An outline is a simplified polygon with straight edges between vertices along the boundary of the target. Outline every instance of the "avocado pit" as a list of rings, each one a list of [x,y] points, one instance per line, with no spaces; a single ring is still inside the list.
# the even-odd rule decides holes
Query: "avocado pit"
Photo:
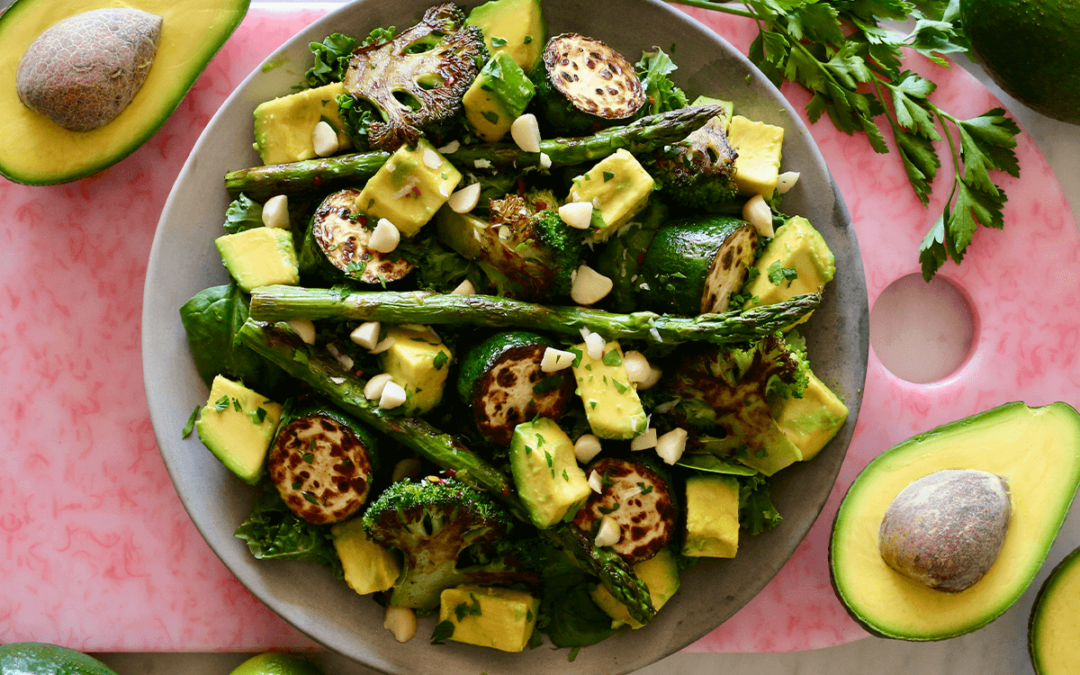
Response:
[[[82,13],[63,20],[46,30],[34,41],[23,55],[17,71],[16,86],[20,101],[29,108],[50,118],[65,129],[83,132],[103,126],[117,117],[130,103],[144,83],[156,55],[162,23],[162,17],[144,11],[130,8],[107,8]]]
[[[881,557],[894,570],[931,588],[956,594],[971,587],[985,575],[997,559],[1007,534],[1011,513],[1011,501],[1007,482],[998,475],[976,470],[942,470],[923,477],[904,488],[890,504],[880,526],[878,541]]]

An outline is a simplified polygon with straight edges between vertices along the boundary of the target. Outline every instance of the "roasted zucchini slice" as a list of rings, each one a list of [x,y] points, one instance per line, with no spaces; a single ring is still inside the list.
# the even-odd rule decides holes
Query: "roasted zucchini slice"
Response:
[[[537,334],[520,331],[497,334],[480,343],[468,352],[462,362],[457,384],[460,398],[470,404],[477,428],[483,435],[501,447],[509,447],[517,425],[541,416],[557,421],[564,415],[574,395],[574,382],[570,368],[550,373],[541,372],[541,362],[546,348],[555,346],[553,342]]]
[[[317,524],[340,522],[358,512],[367,499],[373,474],[375,446],[373,438],[360,423],[327,404],[312,399],[291,402],[283,413],[277,434],[267,460],[268,472],[284,502],[294,514],[306,521]]]
[[[574,33],[566,33],[551,38],[545,48],[543,58],[546,73],[552,87],[578,110],[605,120],[621,120],[630,118],[639,112],[646,102],[645,90],[633,67],[623,56],[603,42]]]
[[[755,258],[758,236],[754,227],[740,219],[718,216],[673,222],[661,227],[653,239],[643,261],[641,276],[643,281],[641,298],[647,301],[650,310],[692,315],[727,312],[731,295],[742,287]]]
[[[419,23],[385,43],[357,49],[351,56],[344,80],[346,92],[376,107],[382,120],[370,122],[367,139],[372,147],[393,151],[402,146],[415,144],[423,131],[448,120],[462,110],[461,100],[487,58],[483,34],[479,28],[463,26],[465,15],[452,3],[429,8]]]
[[[369,249],[368,245],[376,224],[375,220],[358,212],[355,205],[359,190],[347,189],[329,195],[316,210],[311,225],[311,236],[328,261],[346,276],[364,283],[379,283],[395,281],[405,276],[413,269],[413,265],[393,252],[386,254]]]
[[[584,472],[589,476],[596,470],[603,486],[601,494],[593,493],[574,519],[574,525],[594,536],[602,518],[609,517],[619,525],[622,537],[612,548],[630,563],[637,563],[653,557],[672,542],[677,526],[678,512],[668,479],[648,462],[611,457],[606,457],[589,465]]]

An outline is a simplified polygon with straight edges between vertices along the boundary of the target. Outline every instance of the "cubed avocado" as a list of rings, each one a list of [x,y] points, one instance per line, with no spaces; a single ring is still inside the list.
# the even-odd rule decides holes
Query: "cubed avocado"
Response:
[[[656,556],[632,566],[636,575],[648,587],[654,609],[658,611],[672,598],[680,586],[678,565],[674,556],[669,549],[663,549]],[[625,605],[619,601],[602,585],[597,585],[590,594],[595,603],[612,619],[611,629],[616,629],[624,625],[628,625],[635,630],[644,626],[631,617]]]
[[[591,239],[600,242],[605,241],[645,207],[654,189],[654,181],[632,154],[623,148],[602,160],[586,173],[574,180],[566,202],[591,202],[603,220],[603,226],[591,233]]]
[[[781,163],[784,128],[750,120],[742,116],[734,116],[728,126],[728,140],[738,154],[735,164],[735,181],[740,191],[748,195],[760,194],[766,199],[770,199],[776,187]]]
[[[510,450],[510,462],[515,485],[534,525],[540,529],[545,529],[575,515],[580,507],[590,496],[591,490],[584,472],[577,464],[573,442],[554,420],[540,416],[530,422],[518,425],[513,432]]]
[[[382,168],[366,184],[356,200],[356,210],[376,218],[386,218],[406,237],[412,237],[428,222],[448,199],[461,179],[461,173],[452,165],[425,139],[421,139],[415,147],[403,146],[394,153]]]
[[[724,113],[721,117],[723,127],[726,132],[733,116],[734,103],[732,102],[705,96],[699,96],[692,102],[691,106],[718,105],[724,108]]]
[[[463,97],[462,101],[466,118],[471,126],[485,142],[498,142],[509,132],[513,123],[525,110],[535,93],[535,87],[526,74],[508,53],[496,53],[485,65]]]
[[[428,412],[441,402],[450,367],[451,353],[434,332],[425,326],[403,325],[391,327],[387,332],[386,339],[394,339],[393,344],[378,356],[382,371],[392,375],[394,381],[405,389],[407,400],[403,407],[406,413],[412,415],[421,415]]]
[[[349,586],[361,596],[391,589],[401,572],[401,564],[398,556],[394,551],[383,546],[369,538],[363,529],[360,517],[331,526],[331,532],[335,549],[342,564],[345,580]]]
[[[339,149],[351,148],[351,143],[339,114],[336,96],[345,93],[343,83],[336,82],[324,86],[273,99],[259,105],[254,112],[255,149],[259,152],[263,164],[277,164],[312,159],[317,156],[313,143],[313,133],[316,125],[321,121],[326,121],[336,130]]]
[[[449,640],[492,648],[507,652],[520,652],[527,646],[534,630],[541,600],[524,591],[501,588],[464,585],[442,591],[440,598],[440,622],[450,622],[454,628]]]
[[[494,55],[502,53],[508,54],[525,73],[531,73],[540,61],[543,49],[546,43],[546,25],[541,8],[541,0],[493,0],[476,7],[471,11],[466,21],[466,25],[479,27],[483,32],[488,52]]]
[[[196,425],[198,436],[205,446],[230,470],[247,483],[256,484],[262,474],[266,458],[281,412],[281,405],[273,402],[241,384],[219,375],[214,378],[206,405],[200,412],[200,417]]]
[[[682,554],[692,557],[734,558],[738,549],[739,521],[739,483],[733,476],[702,474],[689,477],[686,481],[686,535]]]
[[[755,450],[750,450],[736,456],[736,460],[767,476],[771,476],[786,467],[803,460],[802,452],[782,431],[774,420],[769,418],[764,420],[767,427],[756,430],[756,440],[762,445]],[[767,408],[764,415],[769,416]],[[726,419],[730,419],[732,415],[728,415]]]
[[[237,233],[222,236],[216,239],[215,244],[228,271],[243,291],[250,293],[252,289],[273,284],[295,285],[299,283],[298,261],[291,232],[286,229],[259,227]]]
[[[838,432],[845,422],[849,412],[846,406],[823,382],[811,372],[808,373],[809,381],[802,398],[784,399],[778,411],[774,412],[774,416],[780,429],[802,452],[804,462],[813,459]]]
[[[589,355],[584,343],[577,345],[572,351],[581,356],[575,360],[573,370],[579,394],[582,400],[592,432],[599,438],[626,440],[635,438],[646,431],[648,420],[635,388],[631,383],[622,359],[622,350],[617,340],[605,344],[602,358],[594,359]]]
[[[835,258],[820,234],[804,217],[796,216],[788,220],[778,229],[755,265],[756,272],[751,272],[753,280],[744,290],[751,298],[746,307],[778,303],[798,295],[817,292],[833,279],[835,272]],[[807,320],[811,314],[792,324],[796,325]],[[794,270],[793,277],[789,270]]]

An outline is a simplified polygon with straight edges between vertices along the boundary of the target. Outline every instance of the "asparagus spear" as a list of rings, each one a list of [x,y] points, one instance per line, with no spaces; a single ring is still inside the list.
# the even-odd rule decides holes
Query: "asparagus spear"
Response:
[[[275,285],[255,289],[251,294],[250,317],[265,321],[283,321],[296,318],[318,319],[337,318],[398,323],[443,324],[470,324],[540,330],[576,336],[583,327],[611,339],[640,339],[658,343],[675,343],[694,340],[720,344],[740,343],[758,340],[790,325],[817,307],[821,297],[820,293],[801,295],[787,301],[743,311],[686,318],[647,312],[620,314],[579,307],[549,306],[486,295],[441,295],[422,292],[356,292]]]
[[[316,347],[309,346],[282,324],[274,325],[260,323],[249,319],[237,333],[236,340],[329,398],[344,410],[444,469],[454,471],[456,477],[469,485],[487,492],[504,504],[512,515],[525,522],[530,522],[527,511],[515,492],[512,480],[451,436],[420,419],[395,415],[379,408],[376,402],[367,400],[363,393],[364,383],[342,368],[336,360]],[[588,537],[568,523],[541,532],[573,555],[577,563],[596,574],[612,594],[627,606],[632,617],[646,624],[655,614],[648,588],[633,572],[628,563],[612,551],[594,547]]]
[[[723,111],[719,105],[692,107],[644,117],[626,126],[608,128],[588,137],[547,139],[540,142],[541,153],[528,153],[511,143],[495,143],[464,146],[445,157],[463,170],[472,171],[480,167],[493,169],[520,168],[540,165],[542,153],[547,155],[553,167],[571,165],[604,158],[623,148],[635,153],[647,153],[684,138]],[[262,166],[226,173],[224,184],[233,199],[242,193],[258,202],[279,194],[296,194],[316,189],[355,186],[376,173],[390,156],[384,152],[371,152],[282,164]]]

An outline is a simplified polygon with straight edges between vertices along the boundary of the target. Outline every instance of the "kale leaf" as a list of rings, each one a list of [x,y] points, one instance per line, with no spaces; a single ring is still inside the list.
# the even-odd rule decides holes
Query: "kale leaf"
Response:
[[[687,107],[688,100],[684,92],[673,84],[667,76],[678,68],[662,49],[657,48],[651,52],[643,52],[641,60],[635,64],[635,68],[645,90],[647,98],[647,104],[643,109],[643,114],[656,114]]]
[[[751,476],[739,476],[740,489],[739,498],[739,512],[740,528],[751,535],[757,535],[778,525],[782,518],[771,501],[769,480],[763,476],[758,474]]]
[[[234,234],[255,228],[263,226],[262,215],[262,206],[242,194],[238,198],[230,203],[226,213],[226,220],[223,227],[227,234]]]

